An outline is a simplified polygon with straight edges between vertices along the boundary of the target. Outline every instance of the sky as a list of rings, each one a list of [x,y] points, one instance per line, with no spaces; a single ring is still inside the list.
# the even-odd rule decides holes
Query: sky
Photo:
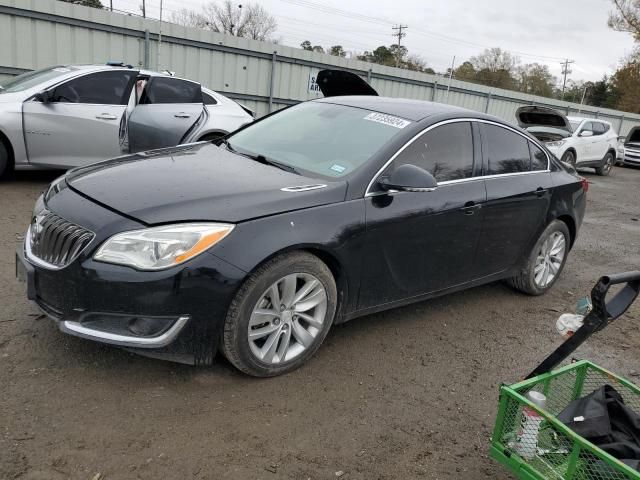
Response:
[[[488,47],[500,47],[517,55],[523,63],[546,63],[554,76],[561,77],[560,62],[564,59],[572,60],[570,80],[598,80],[614,72],[621,59],[630,54],[633,49],[633,40],[630,34],[612,31],[607,25],[608,12],[614,7],[609,0],[538,0],[534,2],[519,0],[386,0],[257,0],[278,20],[278,30],[274,36],[284,45],[297,46],[304,40],[325,47],[340,44],[346,51],[357,53],[395,42],[392,27],[399,24],[407,25],[406,36],[401,40],[411,53],[418,54],[436,71],[443,72],[450,67],[455,55],[455,66]],[[167,18],[175,11],[185,8],[198,10],[210,0],[163,0],[163,17]],[[137,13],[142,0],[112,0],[114,8]],[[158,17],[160,0],[146,0],[148,16]],[[110,0],[102,0],[106,6]]]

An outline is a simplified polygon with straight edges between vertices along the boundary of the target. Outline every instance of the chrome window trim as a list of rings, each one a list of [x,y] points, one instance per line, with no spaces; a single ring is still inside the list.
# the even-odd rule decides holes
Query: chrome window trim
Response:
[[[384,171],[400,154],[418,138],[429,131],[443,125],[454,123],[467,122],[474,122],[494,125],[511,131],[519,135],[528,141],[539,147],[545,154],[547,158],[547,169],[523,172],[517,172],[489,175],[483,175],[461,179],[438,182],[438,186],[474,181],[490,178],[496,178],[539,173],[550,173],[550,158],[544,147],[537,141],[532,139],[525,134],[512,127],[490,120],[474,118],[457,118],[442,121],[426,127],[415,135],[396,152],[390,158],[374,175],[367,186],[364,197],[375,196],[386,192],[371,192],[371,188]]]

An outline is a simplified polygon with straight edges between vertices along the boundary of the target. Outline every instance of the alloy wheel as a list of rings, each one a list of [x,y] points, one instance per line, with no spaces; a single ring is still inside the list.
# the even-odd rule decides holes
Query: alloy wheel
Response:
[[[613,163],[613,157],[611,154],[607,154],[606,158],[605,159],[605,163],[603,167],[606,174],[610,173],[611,169],[612,171]]]
[[[272,364],[280,364],[296,358],[314,344],[318,335],[322,330],[326,318],[327,306],[327,293],[324,286],[315,276],[305,273],[296,273],[287,275],[273,283],[262,295],[253,309],[248,324],[248,340],[252,354],[263,363]]]
[[[566,240],[564,234],[556,230],[543,242],[537,256],[534,271],[534,281],[539,288],[545,288],[551,284],[558,274],[563,263],[566,252]]]

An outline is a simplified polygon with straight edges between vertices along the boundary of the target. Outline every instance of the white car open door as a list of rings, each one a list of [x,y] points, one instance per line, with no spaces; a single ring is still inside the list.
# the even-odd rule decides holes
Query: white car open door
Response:
[[[128,119],[128,137],[129,149],[131,153],[153,149],[174,146],[180,144],[202,121],[205,115],[201,85],[195,82],[172,77],[152,76],[144,87],[139,101]]]
[[[24,134],[30,164],[66,168],[80,166],[111,158],[121,154],[119,138],[120,125],[124,120],[125,109],[138,71],[131,69],[115,69],[91,73],[70,79],[23,103]]]

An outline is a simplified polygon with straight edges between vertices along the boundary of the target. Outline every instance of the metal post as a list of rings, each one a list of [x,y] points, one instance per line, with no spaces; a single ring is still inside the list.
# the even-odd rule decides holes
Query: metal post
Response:
[[[488,113],[491,100],[492,96],[492,92],[488,92],[484,111],[486,113]]]
[[[372,73],[372,69],[370,68],[367,73],[367,83],[371,84]]]
[[[271,71],[269,88],[268,111],[270,113],[272,112],[273,104],[274,83],[275,81],[275,73],[277,58],[277,53],[275,50],[272,54],[272,58]]]
[[[431,100],[433,102],[435,102],[438,86],[438,82],[437,81],[438,80],[434,81],[432,93]]]
[[[621,135],[622,130],[625,118],[625,117],[624,113],[620,118],[620,124],[618,130],[618,134]]]
[[[144,56],[143,65],[145,69],[149,69],[150,49],[150,33],[148,29],[145,29],[144,46]]]
[[[161,61],[161,57],[162,35],[162,14],[163,0],[160,0],[160,4],[159,25],[158,42],[157,59],[157,63],[156,68],[159,72],[160,69]]]
[[[595,114],[595,118],[599,118],[600,111],[598,109]]]
[[[449,77],[447,88],[446,102],[448,103],[449,94],[451,83],[453,72],[455,61],[455,56],[453,56],[450,72]]]

